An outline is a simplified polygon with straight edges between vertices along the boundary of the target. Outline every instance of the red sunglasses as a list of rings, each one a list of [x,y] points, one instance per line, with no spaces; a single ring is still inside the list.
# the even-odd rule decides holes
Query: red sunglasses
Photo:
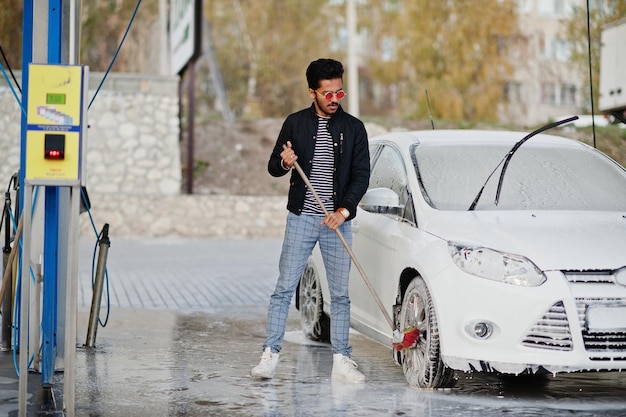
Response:
[[[333,96],[336,96],[337,99],[342,99],[346,94],[346,92],[342,89],[339,90],[335,92],[330,92],[320,93],[319,91],[315,90],[320,96],[324,97],[328,101],[332,100]]]

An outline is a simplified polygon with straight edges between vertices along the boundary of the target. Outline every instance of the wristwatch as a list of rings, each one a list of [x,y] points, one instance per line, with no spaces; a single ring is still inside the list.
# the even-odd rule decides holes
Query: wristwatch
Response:
[[[342,215],[345,218],[343,219],[348,219],[349,215],[350,217],[350,211],[345,208],[340,208],[339,211]]]

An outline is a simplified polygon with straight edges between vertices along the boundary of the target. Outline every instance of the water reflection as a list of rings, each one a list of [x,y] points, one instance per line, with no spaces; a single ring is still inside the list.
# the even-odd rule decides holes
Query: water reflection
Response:
[[[408,387],[400,368],[391,360],[391,350],[357,333],[350,333],[355,359],[368,380],[364,385],[331,381],[332,353],[329,345],[310,342],[302,337],[297,318],[291,319],[275,378],[271,380],[255,380],[248,373],[260,358],[265,316],[263,308],[260,314],[184,314],[153,312],[145,317],[151,325],[133,326],[125,322],[111,324],[115,329],[107,336],[103,330],[97,350],[78,350],[77,416],[99,417],[120,416],[128,417],[283,416],[413,416],[417,417],[452,416],[486,417],[507,415],[516,416],[621,416],[626,415],[626,381],[622,373],[571,374],[507,378],[477,373],[458,373],[456,387],[445,390],[419,390]]]

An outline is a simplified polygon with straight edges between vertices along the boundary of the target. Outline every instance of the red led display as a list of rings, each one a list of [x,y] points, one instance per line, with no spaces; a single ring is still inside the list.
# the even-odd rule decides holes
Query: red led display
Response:
[[[65,134],[45,134],[44,147],[44,158],[51,160],[64,160]]]

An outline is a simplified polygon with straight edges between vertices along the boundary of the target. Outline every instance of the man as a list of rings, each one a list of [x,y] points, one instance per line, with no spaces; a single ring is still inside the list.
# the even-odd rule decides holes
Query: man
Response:
[[[283,125],[268,163],[268,171],[272,176],[279,177],[291,172],[290,186],[287,205],[288,213],[285,234],[279,264],[279,277],[270,301],[265,340],[261,362],[250,372],[253,377],[272,378],[278,363],[290,303],[308,259],[316,243],[319,243],[326,270],[331,296],[331,341],[333,352],[332,378],[355,382],[365,382],[365,377],[350,358],[352,349],[348,342],[350,319],[350,305],[348,286],[351,258],[334,230],[339,229],[348,243],[352,242],[351,219],[355,216],[357,206],[368,187],[370,167],[367,133],[362,122],[342,109],[340,102],[346,94],[343,88],[343,67],[340,62],[330,59],[319,59],[310,63],[306,73],[312,105],[287,117]],[[330,214],[326,215],[297,171],[292,169],[296,159]]]

